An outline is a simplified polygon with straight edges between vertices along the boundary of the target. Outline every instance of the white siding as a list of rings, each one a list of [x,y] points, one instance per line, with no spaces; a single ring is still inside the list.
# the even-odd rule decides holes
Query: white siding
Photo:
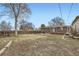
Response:
[[[79,18],[72,26],[73,29],[77,29],[76,30],[79,34]]]

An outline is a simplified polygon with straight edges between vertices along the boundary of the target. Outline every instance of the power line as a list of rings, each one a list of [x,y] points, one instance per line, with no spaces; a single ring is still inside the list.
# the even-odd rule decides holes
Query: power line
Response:
[[[73,2],[70,7],[69,13],[67,19],[68,20],[70,16],[72,10]]]
[[[68,20],[70,16],[72,10],[73,4],[73,2],[70,7],[67,19]],[[59,2],[58,5],[60,12],[61,18],[63,18],[62,15],[61,6]]]
[[[59,2],[58,5],[60,11],[61,19],[62,17],[61,6]]]

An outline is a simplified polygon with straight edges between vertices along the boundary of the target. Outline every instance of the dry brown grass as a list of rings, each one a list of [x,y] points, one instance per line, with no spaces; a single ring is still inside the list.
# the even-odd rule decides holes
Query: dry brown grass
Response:
[[[0,50],[9,42],[10,38],[9,39],[7,38],[0,38]]]
[[[14,39],[14,41],[11,46],[11,47],[6,50],[3,55],[6,55],[11,56],[9,55],[14,56],[64,56],[65,55],[66,56],[79,55],[79,40],[75,40],[70,38],[66,38],[65,40],[62,39],[62,35],[57,35],[43,34],[34,34],[36,35],[32,34],[28,34],[30,35],[21,35],[17,37],[12,38]]]

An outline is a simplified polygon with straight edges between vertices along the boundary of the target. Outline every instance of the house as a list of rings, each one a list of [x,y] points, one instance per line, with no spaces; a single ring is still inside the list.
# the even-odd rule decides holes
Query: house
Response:
[[[78,34],[79,32],[79,16],[77,16],[74,20],[71,25],[72,25],[72,29],[76,31]]]
[[[33,25],[32,23],[26,23],[28,24],[24,24],[20,26],[20,30],[25,31],[33,31],[34,30]]]
[[[63,33],[64,34],[68,32],[68,33],[71,32],[71,26],[56,26],[54,27],[48,27],[40,28],[40,31],[44,33],[57,33],[62,34]]]

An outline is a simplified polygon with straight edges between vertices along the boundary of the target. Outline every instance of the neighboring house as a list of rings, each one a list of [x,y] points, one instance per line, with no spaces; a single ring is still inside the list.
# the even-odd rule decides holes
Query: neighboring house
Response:
[[[32,23],[28,23],[20,26],[20,30],[27,31],[33,31],[34,28],[33,27]]]
[[[25,26],[23,29],[21,26],[20,30],[27,31],[33,31],[33,28],[31,27]]]
[[[79,32],[79,17],[78,15],[72,23],[72,29],[77,31],[78,34]]]
[[[40,28],[40,31],[46,33],[67,33],[71,32],[71,26],[58,26],[54,27],[48,27]]]

